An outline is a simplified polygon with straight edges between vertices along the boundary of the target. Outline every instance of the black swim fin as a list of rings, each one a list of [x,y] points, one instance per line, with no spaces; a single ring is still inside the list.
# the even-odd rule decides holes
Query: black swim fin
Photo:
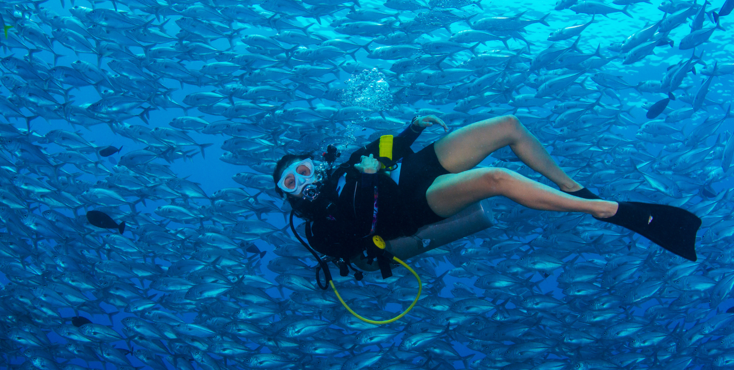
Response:
[[[656,244],[675,254],[691,261],[696,261],[695,242],[697,232],[702,223],[701,219],[694,214],[678,207],[637,202],[618,202],[619,206],[617,213],[613,216],[608,218],[595,218],[600,221],[606,222],[621,226],[638,233]],[[580,191],[566,193],[586,199],[602,199],[583,187]]]
[[[586,188],[585,187],[577,191],[571,192],[566,192],[562,190],[560,190],[567,194],[578,197],[591,200],[597,199],[601,199],[599,196],[593,193]]]
[[[610,223],[624,227],[641,235],[669,251],[677,255],[694,262],[697,260],[695,249],[696,234],[702,223],[701,219],[691,212],[673,206],[635,202],[618,202],[619,206],[617,213],[613,216],[608,218],[596,218],[597,220]]]

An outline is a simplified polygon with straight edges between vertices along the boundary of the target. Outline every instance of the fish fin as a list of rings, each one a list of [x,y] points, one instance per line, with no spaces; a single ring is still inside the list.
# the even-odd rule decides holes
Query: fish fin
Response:
[[[201,153],[203,158],[205,158],[205,154],[204,150],[205,148],[210,146],[214,144],[210,143],[206,143],[208,144],[199,144],[199,146],[201,149]]]
[[[578,49],[578,45],[581,37],[580,34],[575,41],[569,49],[570,50],[575,50],[580,52],[582,51]]]
[[[715,28],[718,29],[726,31],[726,29],[721,26],[718,19],[717,19]]]
[[[483,43],[478,43],[474,45],[475,46],[469,48],[469,49],[475,57],[476,55],[477,57],[476,51],[475,49]]]
[[[360,47],[362,48],[368,53],[370,52],[369,47],[374,41],[375,40],[370,40],[368,43]]]
[[[151,107],[147,107],[143,109],[143,111],[138,116],[145,124],[149,124],[148,120],[149,118],[149,112],[155,108]]]
[[[550,14],[548,13],[546,14],[538,20],[538,22],[548,27],[550,26],[545,20],[545,18]]]
[[[630,5],[626,5],[622,10],[621,12],[631,18],[633,18],[633,16],[626,10],[628,9]]]

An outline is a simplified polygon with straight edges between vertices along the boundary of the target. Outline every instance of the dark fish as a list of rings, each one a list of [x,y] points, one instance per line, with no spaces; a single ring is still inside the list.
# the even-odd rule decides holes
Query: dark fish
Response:
[[[123,222],[118,225],[111,217],[104,213],[99,211],[88,211],[86,215],[89,222],[93,225],[102,228],[117,228],[121,235],[124,231],[125,227],[125,222]]]
[[[675,97],[670,92],[667,98],[659,101],[652,105],[649,109],[646,115],[647,119],[654,119],[664,111],[670,101],[671,100],[675,100]]]
[[[99,154],[103,157],[107,157],[112,155],[122,150],[122,146],[118,149],[112,146],[107,146],[99,151]]]
[[[701,194],[706,197],[709,198],[715,198],[717,195],[717,193],[715,189],[709,184],[708,184],[702,187],[702,189]]]
[[[729,15],[734,9],[734,0],[727,0],[722,6],[719,12],[718,13],[714,12],[715,21],[718,22],[718,18],[724,16]]]
[[[266,251],[260,251],[254,244],[246,249],[247,252],[255,253],[256,254],[260,254],[261,259],[266,253]]]
[[[90,320],[84,317],[80,316],[74,316],[76,317],[72,317],[72,324],[77,327],[80,327],[86,324],[88,324],[92,323]]]

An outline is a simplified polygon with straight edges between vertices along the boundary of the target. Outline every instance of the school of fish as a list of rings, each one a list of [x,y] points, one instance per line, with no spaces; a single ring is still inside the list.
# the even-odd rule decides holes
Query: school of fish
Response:
[[[0,85],[0,282],[0,369],[387,369],[719,369],[734,367],[734,316],[730,292],[734,284],[734,202],[732,198],[734,33],[733,1],[559,0],[557,4],[510,5],[486,0],[259,0],[60,0],[0,1]],[[696,263],[683,260],[624,229],[600,223],[585,215],[533,211],[501,198],[491,199],[497,225],[408,262],[424,280],[422,300],[405,318],[381,327],[359,321],[343,308],[331,291],[322,291],[315,285],[315,260],[290,234],[282,220],[289,210],[273,191],[272,170],[281,155],[305,150],[317,152],[334,143],[345,153],[382,134],[401,130],[414,115],[435,114],[453,128],[504,114],[514,114],[547,148],[573,178],[606,199],[664,203],[686,208],[703,219]],[[397,267],[389,279],[367,272],[362,282],[334,275],[341,296],[358,312],[373,319],[388,319],[409,305],[418,290],[414,276]],[[170,166],[195,159],[244,167],[232,180],[241,185],[207,193],[200,184],[176,173]],[[544,182],[506,147],[492,155],[494,163]],[[426,130],[416,144],[419,148],[443,136],[442,130]],[[102,127],[113,132],[105,143],[84,138]],[[205,154],[213,143],[225,152],[218,159]]]

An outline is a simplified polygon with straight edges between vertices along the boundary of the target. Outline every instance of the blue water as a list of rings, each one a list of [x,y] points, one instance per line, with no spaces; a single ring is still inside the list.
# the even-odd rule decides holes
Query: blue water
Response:
[[[732,205],[731,196],[727,193],[711,207],[702,207],[703,202],[711,202],[713,198],[703,195],[702,186],[694,187],[691,179],[705,177],[707,173],[718,173],[715,181],[706,184],[718,196],[732,187],[731,172],[723,173],[721,155],[733,129],[731,119],[725,121],[712,132],[708,132],[697,148],[683,146],[680,150],[674,136],[656,143],[640,140],[636,135],[647,120],[645,114],[649,106],[667,96],[663,93],[642,93],[630,88],[617,91],[610,89],[605,92],[602,101],[609,107],[599,115],[620,114],[635,125],[600,126],[599,135],[606,132],[631,140],[632,144],[622,146],[643,148],[660,161],[645,166],[647,159],[597,146],[593,147],[594,154],[585,153],[566,157],[554,155],[555,159],[580,182],[606,197],[616,197],[605,189],[607,184],[619,190],[620,200],[646,200],[683,207],[707,210],[707,214],[697,213],[705,222],[699,233],[697,266],[674,278],[665,273],[687,262],[668,253],[640,238],[623,239],[632,246],[631,251],[620,247],[620,238],[611,237],[598,240],[592,234],[604,230],[621,233],[619,228],[610,228],[595,222],[588,216],[581,221],[575,215],[542,213],[527,210],[502,199],[495,200],[497,228],[440,249],[441,253],[434,257],[416,258],[408,262],[424,274],[423,297],[444,297],[454,304],[462,300],[451,292],[457,282],[464,284],[479,297],[483,297],[499,307],[486,313],[468,316],[481,317],[481,325],[487,325],[485,330],[500,332],[517,326],[526,331],[516,336],[498,334],[487,345],[491,352],[470,347],[481,339],[466,336],[469,321],[452,322],[449,333],[440,334],[432,342],[442,342],[453,348],[461,356],[461,360],[440,351],[438,345],[424,347],[415,351],[403,351],[397,348],[415,332],[410,332],[406,325],[413,322],[437,324],[437,317],[444,311],[420,306],[426,299],[419,301],[413,315],[386,326],[397,333],[394,337],[377,344],[355,346],[352,351],[345,351],[329,356],[304,354],[297,348],[285,350],[275,345],[262,346],[251,338],[239,337],[211,326],[217,335],[201,339],[210,345],[227,339],[236,341],[250,349],[250,353],[225,360],[223,356],[209,350],[202,350],[221,369],[249,368],[243,363],[237,364],[235,360],[244,361],[257,353],[277,353],[288,360],[285,364],[274,365],[295,368],[350,368],[342,363],[362,353],[373,352],[382,354],[380,359],[369,364],[374,368],[397,368],[398,363],[408,368],[547,368],[551,369],[592,368],[659,368],[663,369],[684,368],[727,368],[730,361],[733,346],[727,337],[732,334],[731,323],[709,329],[705,324],[726,319],[728,310],[734,303],[727,291],[717,306],[710,305],[711,294],[719,282],[731,275],[732,259],[728,247],[732,226],[730,219]],[[125,312],[126,306],[103,302],[100,306],[105,313],[119,312],[111,316],[81,310],[77,314],[71,307],[49,304],[61,318],[42,323],[37,310],[29,314],[31,320],[23,316],[16,310],[26,304],[12,295],[19,284],[7,278],[7,269],[1,269],[0,281],[4,287],[3,299],[21,303],[1,305],[5,329],[19,329],[44,335],[50,340],[51,346],[33,346],[13,340],[7,335],[3,338],[0,369],[23,368],[60,368],[72,364],[83,367],[99,369],[111,369],[119,367],[107,361],[85,361],[60,350],[73,341],[56,334],[60,324],[70,325],[70,317],[80,314],[98,324],[110,327],[123,337],[130,338],[120,321],[127,317],[143,317],[141,313]],[[300,134],[312,134],[310,118],[278,122],[259,117],[257,120],[237,118],[232,121],[250,124],[259,124],[269,130],[282,129],[282,136],[271,140],[288,152],[300,150],[323,151],[330,140],[339,144],[352,147],[366,142],[372,133],[393,128],[368,126],[365,120],[383,115],[407,123],[410,117],[421,110],[425,114],[452,114],[458,99],[422,99],[413,104],[395,103],[397,108],[381,112],[373,111],[357,119],[331,122],[327,119],[315,123],[315,127],[329,127],[326,138],[317,142],[295,142],[284,138],[298,138]],[[349,314],[339,305],[315,313],[313,306],[299,305],[290,300],[289,307],[265,319],[248,321],[269,331],[269,337],[303,344],[317,339],[326,340],[349,347],[351,342],[362,330],[348,327],[343,321]],[[509,16],[524,12],[523,19],[533,20],[549,14],[546,20],[550,28],[538,23],[527,26],[523,35],[530,46],[525,55],[530,60],[553,44],[546,40],[549,33],[559,28],[588,22],[592,16],[573,12],[568,9],[556,11],[552,2],[520,1],[509,3],[482,1],[483,11],[473,5],[454,10],[455,14],[476,15],[472,21],[488,16]],[[239,172],[257,172],[251,166],[235,165],[223,162],[220,158],[226,151],[219,147],[230,137],[226,135],[210,135],[190,130],[186,133],[198,143],[211,143],[204,158],[194,146],[185,150],[196,149],[196,154],[186,159],[177,159],[168,164],[177,177],[196,183],[211,197],[217,190],[243,187],[232,179]],[[515,285],[501,293],[483,290],[473,284],[479,279],[460,267],[463,263],[476,262],[459,254],[463,245],[488,246],[507,240],[520,242],[522,246],[511,252],[494,254],[480,262],[488,270],[537,284],[531,294],[551,296],[559,300],[561,306],[540,308],[523,307],[522,303],[531,293]],[[589,71],[576,81],[593,90],[605,90],[589,79],[594,73],[603,72],[620,76],[632,86],[644,81],[661,81],[669,67],[690,58],[692,50],[678,50],[679,41],[690,32],[690,19],[667,35],[675,43],[675,47],[659,46],[655,48],[655,53],[634,64],[622,66],[621,59],[611,62],[597,71]],[[595,22],[582,33],[578,48],[585,53],[593,53],[600,44],[602,55],[610,57],[618,54],[609,49],[611,43],[620,42],[636,31],[663,18],[664,13],[658,9],[659,0],[651,4],[641,3],[629,7],[630,17],[620,13],[611,14],[607,17],[596,15]],[[547,146],[552,155],[559,144],[584,140],[593,145],[594,135],[577,138],[571,133],[559,134],[552,122],[558,115],[551,115],[552,106],[566,100],[558,99],[542,106],[534,106],[513,111],[510,105],[503,103],[489,103],[486,107],[494,111],[471,110],[467,118],[446,120],[453,130],[478,120],[505,113],[514,113]],[[48,120],[41,117],[30,121],[30,129],[40,137],[52,130],[64,130],[77,133],[96,146],[123,146],[123,150],[107,159],[101,159],[104,166],[112,171],[120,156],[135,150],[144,149],[147,145],[115,134],[105,122],[88,128],[76,127],[61,119]],[[724,115],[726,107],[732,103],[732,74],[716,77],[711,84],[707,97],[710,102],[690,118],[669,124],[686,136],[709,120],[721,119]],[[661,281],[663,287],[649,298],[616,306],[614,318],[593,323],[582,323],[578,318],[593,312],[591,305],[602,297],[620,297],[642,284],[651,281]],[[394,271],[401,280],[394,279],[385,284],[376,273],[370,273],[367,281],[389,289],[383,309],[395,315],[406,308],[416,291],[412,276],[401,268]],[[195,238],[203,232],[201,225],[172,222],[153,213],[156,208],[171,203],[163,200],[150,199],[135,206],[139,216],[132,216],[124,236],[133,240],[140,240],[135,217],[148,217],[159,222],[171,233],[187,233]],[[202,319],[210,314],[205,308],[211,301],[198,302],[195,309],[177,311],[160,303],[165,293],[148,290],[151,283],[155,278],[120,278],[160,304],[147,312],[158,310],[174,313],[185,322],[206,326]],[[702,60],[707,65],[732,63],[732,32],[716,29],[708,41],[695,49],[695,55],[703,55]],[[323,331],[312,337],[286,338],[272,324],[294,315],[330,322],[329,331]],[[249,35],[275,36],[279,31],[271,27],[250,25],[237,22],[222,27],[238,31],[240,36],[234,38],[234,47],[224,38],[209,40],[208,45],[221,51],[225,50],[243,54],[250,53],[240,38]],[[585,296],[573,297],[567,285],[558,282],[579,264],[598,267],[598,273],[593,280],[599,291]],[[52,28],[42,22],[34,5],[18,2],[8,2],[0,5],[4,22],[11,25],[25,19],[38,24],[50,40]],[[396,61],[367,58],[367,51],[363,49],[356,52],[357,61],[377,70],[384,75],[394,94],[402,87],[412,88],[409,75],[397,75],[389,70]],[[669,103],[669,109],[691,107],[689,97],[695,95],[708,76],[701,73],[703,65],[696,65],[696,74],[688,73],[682,87],[673,93],[679,98]],[[155,107],[150,112],[147,124],[138,118],[124,119],[125,123],[149,128],[168,127],[171,120],[184,114],[183,109]],[[660,193],[638,173],[631,170],[629,163],[635,163],[645,172],[671,178],[679,183],[682,194],[676,198]],[[275,284],[278,274],[268,269],[268,263],[278,256],[274,252],[274,246],[264,239],[253,240],[254,245],[266,255],[252,263],[252,274],[262,276]],[[541,271],[517,269],[515,262],[525,256],[553,255],[563,260],[565,264],[542,275]],[[171,78],[162,78],[158,81],[171,90],[170,97],[182,106],[184,98],[192,93],[216,91],[217,87],[213,85],[196,86],[179,82]],[[344,20],[352,3],[347,3],[343,10],[320,18],[321,22],[310,27],[309,32],[329,38],[347,38],[348,35],[339,34],[331,24]],[[711,147],[711,154],[706,156],[698,163],[677,173],[672,172],[665,166],[666,160],[676,160],[676,156],[706,146]],[[100,93],[91,86],[71,89],[66,100],[59,94],[56,109],[63,103],[80,107],[100,101]],[[51,275],[68,273],[72,268],[58,265],[52,260],[39,257],[29,257],[23,260],[26,269],[37,268],[44,272],[41,285],[50,282]],[[299,98],[293,101],[258,101],[287,109],[296,107],[313,108],[346,108],[345,101],[314,99],[311,107],[299,92]],[[164,10],[173,8],[174,2],[159,2],[161,12],[160,19],[151,16],[147,18],[156,26],[168,20],[160,29],[169,35],[174,36],[181,30],[175,21],[183,16],[169,14]],[[56,66],[70,66],[77,59],[97,65],[98,56],[82,53],[78,54],[54,41],[53,50],[62,55],[56,62]],[[342,67],[337,75],[331,74],[316,78],[320,82],[329,82],[329,88],[347,89],[359,73],[351,74]],[[603,279],[609,275],[615,264],[640,263],[639,268],[621,282],[609,286]],[[379,2],[361,2],[361,8],[371,8],[398,15],[400,22],[408,22],[429,8],[418,11],[394,10]],[[604,331],[615,325],[636,322],[638,318],[642,324],[635,333],[618,337],[605,336]],[[549,183],[527,168],[516,164],[488,158],[480,166],[495,165],[510,168],[534,179]],[[38,4],[40,8],[49,10],[63,17],[70,16],[72,4],[51,1]],[[170,340],[166,343],[169,353],[156,353],[157,362],[170,369],[183,367],[172,362],[173,344],[182,340]],[[52,238],[42,238],[36,250],[42,254],[53,254],[64,241]],[[512,352],[525,343],[549,342],[549,348],[532,355]],[[413,149],[418,149],[444,135],[436,126],[425,131]],[[662,333],[664,338],[656,345],[638,345],[639,335],[653,331]],[[280,229],[287,227],[282,212],[271,212],[263,215],[261,219]],[[263,290],[276,302],[287,302],[292,292],[288,289],[267,288]],[[28,205],[28,210],[39,215],[50,208],[33,200],[30,192],[20,191]],[[28,51],[21,48],[6,48],[7,40],[1,40],[2,56],[23,59]],[[354,283],[353,277],[343,278],[335,276],[338,286],[346,290],[367,289],[364,283]],[[425,41],[447,40],[451,36],[444,28],[420,37],[415,45]],[[568,224],[580,224],[579,228],[558,233],[542,229],[553,223]],[[185,358],[193,356],[189,353],[178,356],[195,369],[214,368],[205,361]],[[115,341],[102,345],[134,351],[146,347],[133,341],[134,347],[125,341]],[[615,173],[608,184],[594,177],[592,170],[610,169],[621,173]],[[134,262],[158,265],[165,269],[171,266],[171,259],[149,257]],[[579,331],[592,336],[588,343],[578,344],[563,341]],[[507,49],[499,42],[491,41],[478,47],[478,53]],[[192,106],[187,113],[214,122],[225,117],[200,112]],[[51,68],[54,62],[53,55],[47,51],[37,51],[33,55]],[[123,355],[133,367],[155,368],[131,354]],[[456,52],[449,60],[456,65],[473,57],[468,51]],[[91,186],[105,180],[104,176],[82,175],[77,179]],[[202,61],[181,61],[187,69],[194,71],[215,60]],[[9,30],[10,37],[31,37],[29,32],[19,25]],[[49,156],[67,150],[56,144],[37,144],[45,148]],[[6,120],[20,130],[27,130],[26,121],[10,115]],[[705,277],[704,287],[686,285],[688,276]],[[621,189],[615,186],[631,179],[641,186],[638,190]],[[527,85],[508,93],[512,96],[535,93],[535,89]],[[2,154],[9,158],[20,159],[13,151],[13,146],[4,141]],[[231,302],[246,308],[248,303],[223,294],[214,299]],[[187,204],[193,209],[212,204],[208,199],[194,199]],[[524,41],[510,40],[508,44],[510,50],[518,51],[528,46]],[[468,23],[459,21],[450,26],[451,34],[469,28]],[[85,264],[80,259],[80,270],[95,280],[93,266]],[[317,21],[312,18],[294,15],[293,20],[304,26]],[[257,197],[259,201],[270,200],[280,207],[283,201],[266,193]],[[0,233],[19,238],[6,224],[7,218],[0,225]],[[504,321],[497,318],[507,313],[523,315],[523,319]],[[93,233],[91,237],[101,240],[108,233],[87,225]],[[727,30],[734,26],[731,16],[721,18],[720,25]],[[349,40],[361,45],[367,44],[371,37],[351,36]],[[507,72],[524,73],[528,64],[516,64]],[[354,60],[346,54],[332,58],[335,64]],[[257,218],[253,211],[237,215],[239,221]],[[719,10],[724,1],[715,1],[707,7],[708,12]],[[94,4],[96,8],[114,9],[113,3],[105,1]],[[88,297],[99,298],[106,293],[89,291],[82,292]],[[113,60],[104,56],[99,67],[109,70],[108,64]],[[255,2],[249,2],[248,7],[270,15]],[[142,47],[131,47],[130,51],[140,56],[145,52]],[[705,235],[712,229],[725,235],[717,238]],[[713,27],[711,16],[707,14],[703,28]],[[568,47],[575,39],[556,42],[557,46]],[[13,97],[14,93],[5,86],[0,89],[5,96]],[[73,213],[70,209],[52,208],[70,217]],[[63,168],[72,173],[80,171],[68,163]],[[15,72],[3,67],[3,76],[15,76]],[[245,68],[234,73],[236,76],[256,70]],[[27,107],[20,107],[24,115],[31,116],[33,112]],[[652,319],[652,312],[661,312],[669,315]],[[130,11],[124,3],[117,2],[118,10]],[[32,283],[21,288],[32,292],[37,287]],[[277,159],[280,152],[267,153],[269,159]],[[44,356],[52,359],[55,365],[37,359]],[[325,297],[333,300],[335,294],[330,290],[325,292]],[[250,195],[256,194],[262,189],[246,188]],[[310,258],[302,258],[309,267],[316,263]],[[19,174],[29,174],[17,161]],[[91,7],[90,3],[78,1],[73,5]],[[405,292],[396,290],[402,283],[409,287]],[[592,102],[597,98],[597,93],[582,100]],[[360,314],[369,317],[375,314],[371,309]],[[240,248],[239,255],[254,256]],[[112,254],[111,260],[125,258],[117,254]],[[95,209],[96,205],[86,204],[85,210]],[[477,72],[471,79],[492,71]],[[685,305],[680,302],[691,297],[693,301]],[[219,271],[219,266],[211,264],[207,267]],[[286,65],[279,68],[294,70],[294,66]],[[86,154],[89,159],[97,160],[94,154]],[[143,10],[134,10],[134,14],[143,15]],[[562,251],[573,250],[577,245],[579,253]],[[138,198],[130,196],[125,199],[131,202]],[[180,2],[178,6],[191,6],[186,2]],[[154,163],[166,164],[164,160],[158,159]],[[9,114],[4,108],[0,108],[0,113]],[[75,216],[84,217],[81,209]],[[313,63],[324,67],[330,63]],[[131,91],[115,91],[117,95]],[[316,134],[306,137],[323,138]],[[174,201],[180,204],[184,200],[179,198]],[[223,7],[208,7],[219,11]],[[206,226],[215,223],[210,221],[205,221]],[[130,207],[119,207],[126,212]],[[629,363],[620,363],[629,357]],[[187,253],[183,258],[193,258]],[[627,255],[631,260],[621,260]],[[671,304],[680,309],[670,309]],[[664,119],[666,112],[657,119]],[[93,341],[87,346],[98,345]],[[608,3],[617,9],[622,7]],[[463,81],[450,86],[459,86]],[[592,233],[581,235],[582,231]],[[642,357],[632,360],[635,355]],[[306,128],[298,129],[299,124]]]

